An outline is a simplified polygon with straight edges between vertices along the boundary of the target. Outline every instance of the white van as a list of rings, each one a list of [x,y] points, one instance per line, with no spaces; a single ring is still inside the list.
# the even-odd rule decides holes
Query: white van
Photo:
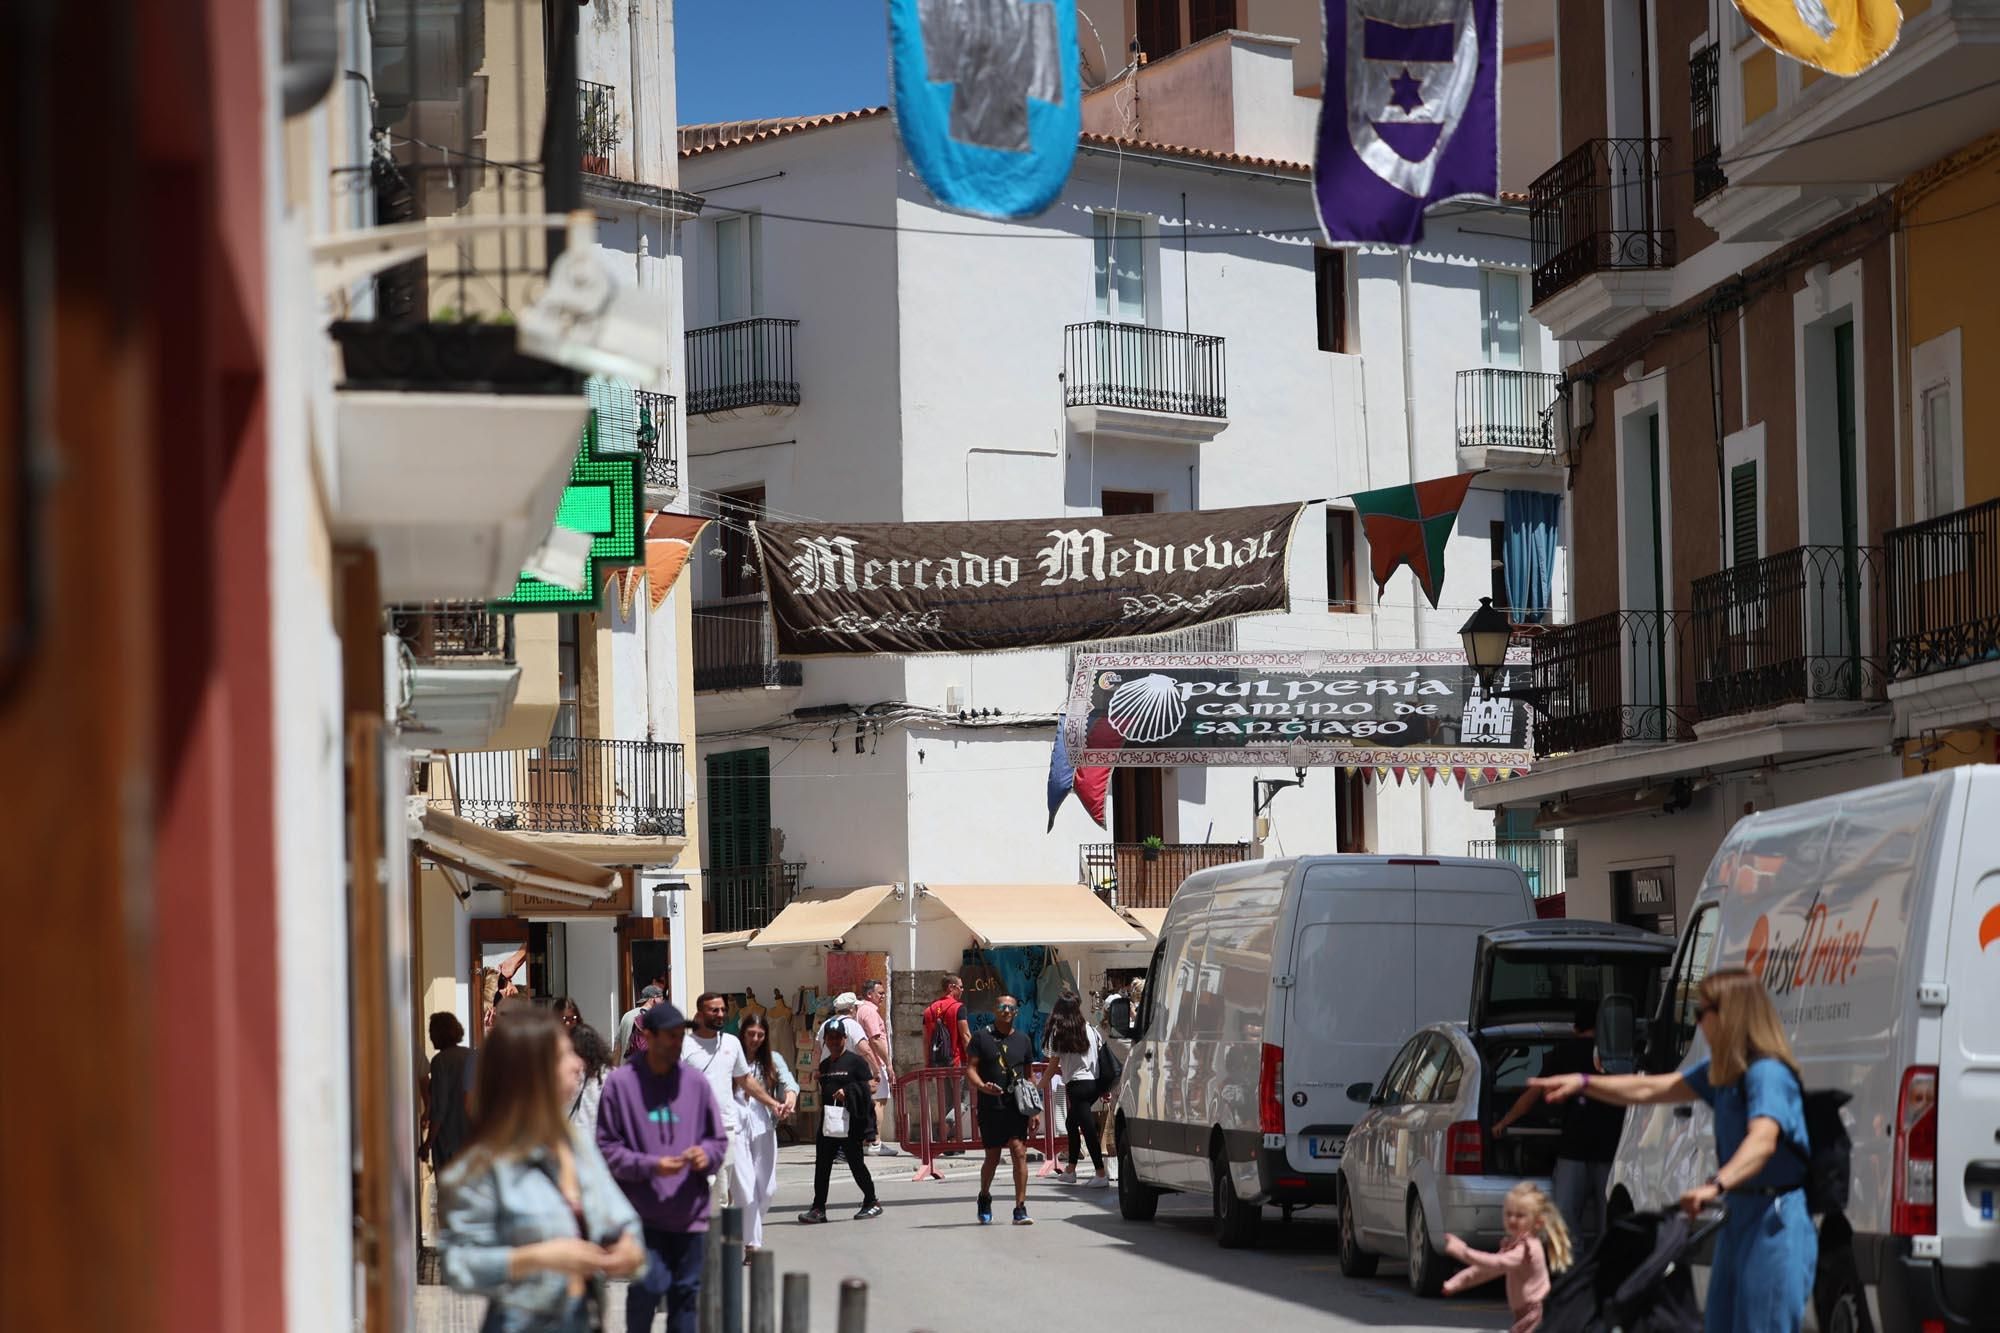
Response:
[[[1213,1199],[1218,1239],[1228,1248],[1251,1244],[1265,1203],[1290,1209],[1337,1201],[1344,1141],[1397,1048],[1413,1029],[1466,1012],[1477,940],[1486,929],[1534,917],[1532,897],[1520,868],[1497,860],[1339,855],[1218,866],[1189,877],[1172,900],[1152,959],[1136,1037],[1121,1078],[1114,1119],[1121,1213],[1130,1220],[1150,1219],[1162,1190],[1207,1192]]]
[[[1845,1216],[1854,1230],[1854,1262],[1820,1303],[1824,1333],[1943,1333],[2000,1328],[2000,851],[2000,767],[1958,768],[1753,815],[1736,824],[1710,865],[1683,934],[1658,1015],[1647,1027],[1643,1064],[1654,1072],[1669,1072],[1706,1053],[1695,1023],[1696,984],[1713,968],[1742,965],[1762,976],[1777,1002],[1809,1089],[1839,1089],[1853,1098],[1841,1111],[1853,1143],[1851,1200]],[[1708,1108],[1697,1104],[1631,1110],[1612,1179],[1612,1207],[1662,1208],[1713,1173],[1715,1158]]]

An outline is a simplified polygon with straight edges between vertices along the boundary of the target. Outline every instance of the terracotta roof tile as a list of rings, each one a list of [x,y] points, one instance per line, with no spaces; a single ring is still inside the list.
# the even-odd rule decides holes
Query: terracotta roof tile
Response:
[[[679,149],[681,156],[686,157],[826,126],[886,115],[890,109],[886,105],[808,117],[790,117],[732,121],[681,126],[679,130]]]

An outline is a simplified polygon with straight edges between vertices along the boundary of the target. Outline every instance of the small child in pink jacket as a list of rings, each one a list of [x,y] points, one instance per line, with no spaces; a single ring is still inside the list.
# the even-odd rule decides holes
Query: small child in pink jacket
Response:
[[[1543,1304],[1551,1288],[1550,1274],[1570,1267],[1572,1252],[1568,1230],[1554,1202],[1533,1184],[1524,1182],[1514,1187],[1506,1197],[1503,1216],[1507,1237],[1497,1254],[1474,1250],[1453,1234],[1446,1237],[1446,1254],[1467,1266],[1445,1283],[1444,1291],[1455,1292],[1504,1276],[1509,1306],[1515,1320],[1509,1333],[1535,1333],[1542,1321]]]

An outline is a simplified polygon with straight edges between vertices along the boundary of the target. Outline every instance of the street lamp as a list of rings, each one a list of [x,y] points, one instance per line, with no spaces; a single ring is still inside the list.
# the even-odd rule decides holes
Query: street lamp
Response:
[[[1481,597],[1479,606],[1461,628],[1460,635],[1467,660],[1475,672],[1483,691],[1490,696],[1493,692],[1494,681],[1505,660],[1513,634],[1513,627],[1506,614],[1494,608],[1490,597]]]

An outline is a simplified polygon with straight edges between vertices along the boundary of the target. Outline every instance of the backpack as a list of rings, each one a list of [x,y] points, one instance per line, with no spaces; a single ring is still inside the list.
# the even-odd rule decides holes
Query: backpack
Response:
[[[1122,1065],[1111,1049],[1108,1042],[1098,1036],[1094,1072],[1099,1095],[1108,1094],[1116,1086],[1122,1072]]]
[[[955,1034],[958,1012],[957,1007],[945,1006],[938,1009],[934,1019],[932,1033],[928,1043],[927,1063],[929,1067],[950,1067],[957,1063]]]
[[[1850,1200],[1852,1142],[1839,1110],[1852,1099],[1847,1092],[1830,1089],[1807,1091],[1799,1084],[1810,1153],[1802,1154],[1796,1145],[1785,1139],[1786,1145],[1807,1169],[1803,1184],[1808,1211],[1814,1214],[1843,1213]]]

